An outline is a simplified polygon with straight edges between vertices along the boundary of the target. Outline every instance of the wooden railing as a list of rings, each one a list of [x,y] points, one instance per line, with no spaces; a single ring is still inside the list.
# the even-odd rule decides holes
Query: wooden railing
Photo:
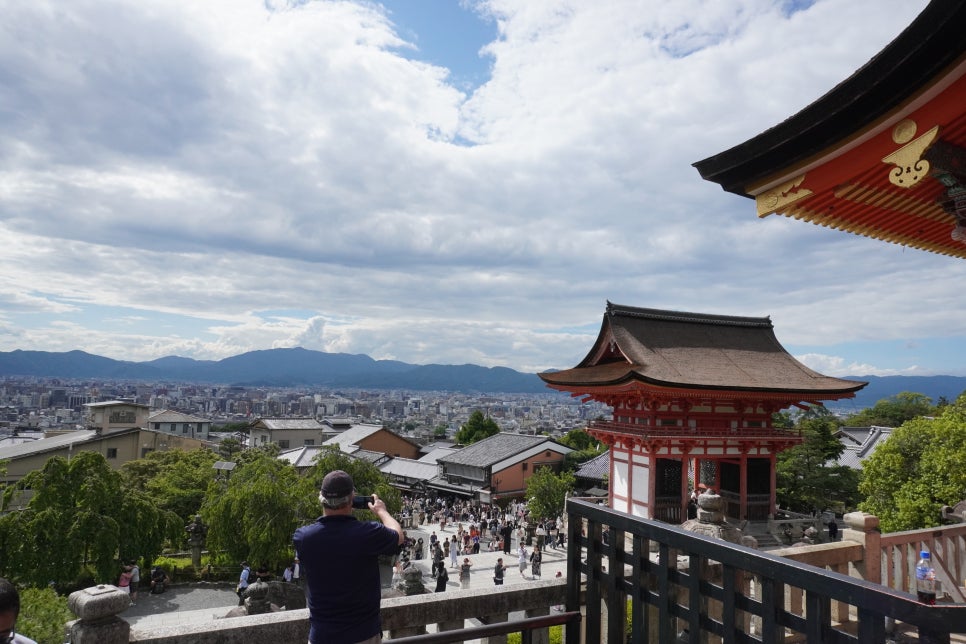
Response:
[[[966,602],[966,595],[962,586],[966,577],[966,523],[939,528],[883,534],[879,539],[879,548],[881,552],[881,583],[891,588],[902,590],[912,590],[915,577],[915,566],[923,549],[929,551],[938,579],[942,585],[942,590],[957,602]]]
[[[678,527],[638,518],[600,506],[572,500],[567,503],[569,541],[566,610],[573,611],[581,608],[579,579],[586,578],[585,618],[582,624],[583,635],[574,628],[566,630],[566,644],[595,641],[624,642],[628,623],[631,642],[701,642],[712,636],[727,642],[783,642],[788,637],[813,644],[848,642],[878,644],[885,641],[887,628],[913,629],[920,641],[949,642],[950,633],[966,633],[966,605],[923,605],[911,594],[837,572],[682,530]],[[611,534],[606,545],[600,537],[605,526]]]
[[[567,577],[518,585],[383,599],[382,620],[390,641],[425,644],[461,641],[470,636],[493,642],[504,641],[505,633],[522,633],[523,641],[546,642],[550,625],[563,624],[566,644],[695,642],[719,639],[726,642],[884,643],[890,628],[917,637],[920,642],[949,643],[951,634],[966,634],[966,604],[922,605],[911,593],[912,568],[921,548],[932,552],[942,579],[959,579],[965,564],[966,525],[880,536],[873,516],[863,529],[847,527],[843,541],[763,552],[685,531],[678,527],[631,516],[594,503],[572,499],[567,501]],[[229,644],[241,637],[270,641],[306,641],[308,611],[300,610],[153,629],[150,633],[132,631],[130,641],[145,644]],[[564,611],[552,616],[549,606],[564,603]],[[435,624],[436,633],[425,633],[427,624]],[[459,630],[475,622],[477,631]],[[606,544],[601,536],[605,528],[610,532]],[[880,571],[888,587],[877,583]]]

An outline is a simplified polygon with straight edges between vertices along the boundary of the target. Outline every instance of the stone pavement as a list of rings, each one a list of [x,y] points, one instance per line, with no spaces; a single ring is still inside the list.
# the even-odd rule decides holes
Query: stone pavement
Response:
[[[170,586],[164,594],[152,595],[144,591],[140,592],[137,605],[133,605],[119,615],[137,630],[142,631],[162,626],[211,621],[222,616],[238,604],[233,583],[180,585]],[[472,561],[470,588],[493,587],[493,569],[500,556],[508,567],[505,573],[505,585],[529,583],[533,581],[528,563],[524,577],[519,574],[517,550],[518,545],[514,537],[514,547],[510,555],[505,555],[500,551],[486,551],[487,541],[483,540],[481,553],[474,555],[459,555],[458,562],[467,557]],[[540,579],[552,579],[558,570],[566,577],[566,549],[548,549],[544,552]],[[406,530],[415,539],[422,537],[428,551],[429,536],[434,529],[440,539],[456,534],[456,527],[452,526],[441,532],[437,525]],[[431,592],[436,586],[431,574],[432,559],[425,557],[420,560],[413,560],[413,564],[423,571],[423,583]],[[449,577],[446,592],[458,593],[461,589],[457,570],[451,567],[448,558],[446,562]],[[388,589],[391,579],[388,570],[382,584]],[[527,546],[528,554],[533,547]]]
[[[239,603],[232,584],[203,583],[199,584],[169,586],[163,594],[153,595],[145,591],[139,592],[137,604],[131,606],[118,616],[139,630],[145,628],[208,621],[222,616]]]
[[[488,540],[481,540],[481,553],[473,555],[460,555],[457,562],[461,564],[464,558],[469,558],[472,564],[471,573],[470,588],[494,587],[493,572],[497,559],[501,557],[508,568],[505,573],[505,585],[533,582],[528,562],[524,577],[520,575],[518,563],[518,543],[514,537],[510,555],[505,555],[502,550],[490,551],[486,548]],[[556,550],[547,548],[543,552],[540,580],[552,579],[558,570],[566,577],[566,549],[562,548]],[[437,524],[433,526],[425,525],[418,528],[407,530],[407,534],[415,539],[421,536],[428,549],[429,535],[435,530],[438,538],[448,538],[456,533],[456,526],[448,526],[442,533]],[[431,577],[432,560],[424,556],[424,559],[412,561],[423,571],[424,585],[432,591],[435,587],[435,580]],[[448,557],[445,561],[449,578],[446,592],[459,590],[458,568],[453,568]],[[532,546],[527,546],[527,553],[532,552]]]

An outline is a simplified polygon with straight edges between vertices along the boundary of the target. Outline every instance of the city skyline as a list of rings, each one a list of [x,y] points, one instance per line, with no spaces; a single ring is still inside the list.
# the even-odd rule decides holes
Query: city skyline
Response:
[[[702,180],[690,164],[731,147],[787,118],[854,72],[912,21],[926,2],[731,0],[707,3],[405,2],[291,2],[127,3],[94,0],[66,5],[42,2],[9,6],[0,29],[0,129],[0,350],[83,351],[120,360],[143,361],[175,355],[211,361],[259,349],[294,347],[424,364],[504,366],[530,373],[574,366],[592,347],[607,300],[633,306],[772,318],[778,340],[798,359],[826,375],[965,375],[964,301],[957,287],[966,273],[964,262],[776,217],[756,218],[753,204]]]

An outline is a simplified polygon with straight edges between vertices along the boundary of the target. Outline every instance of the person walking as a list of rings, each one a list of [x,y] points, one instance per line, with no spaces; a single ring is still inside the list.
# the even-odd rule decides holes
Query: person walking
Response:
[[[130,563],[131,580],[130,578],[130,592],[132,605],[136,605],[138,597],[138,592],[140,581],[140,570],[136,560],[132,560]]]
[[[450,553],[451,567],[456,568],[458,567],[458,558],[459,548],[457,540],[455,534],[451,539]]]
[[[469,589],[470,585],[470,568],[473,565],[470,561],[469,557],[463,559],[463,562],[460,566],[460,586],[465,590]]]
[[[525,571],[527,566],[528,560],[528,554],[525,545],[521,542],[519,547],[518,554],[518,558],[519,570],[521,577],[525,577]]]
[[[503,553],[507,555],[511,555],[511,546],[513,530],[512,525],[505,521],[501,530],[501,534],[503,549]]]
[[[541,577],[541,570],[542,556],[540,546],[535,546],[531,555],[530,554],[531,570],[531,574],[534,579]]]
[[[236,587],[236,593],[239,598],[239,606],[244,605],[244,591],[248,588],[251,575],[250,565],[247,561],[243,561],[241,564],[242,569],[239,577],[239,581]]]
[[[504,562],[503,558],[498,558],[497,562],[494,567],[494,584],[498,586],[504,584],[504,574],[507,568]]]
[[[383,500],[374,493],[365,505],[380,521],[358,521],[352,512],[356,493],[351,475],[341,470],[335,470],[325,475],[319,496],[324,514],[314,523],[298,528],[293,535],[293,543],[301,564],[306,583],[305,591],[310,623],[308,644],[379,644],[382,632],[380,617],[381,582],[379,556],[397,554],[405,538],[401,525],[389,512]]]
[[[119,576],[117,587],[130,596],[130,584],[132,575],[130,566],[125,565],[122,569],[122,571]]]
[[[436,583],[435,592],[445,592],[448,581],[448,573],[445,566],[441,566],[436,577]]]

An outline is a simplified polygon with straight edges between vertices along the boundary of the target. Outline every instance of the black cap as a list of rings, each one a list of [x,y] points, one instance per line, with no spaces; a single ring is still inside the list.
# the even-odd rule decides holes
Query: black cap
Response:
[[[354,491],[354,484],[351,477],[345,472],[341,470],[336,470],[327,474],[322,482],[321,495],[327,499],[341,499],[353,495]]]

